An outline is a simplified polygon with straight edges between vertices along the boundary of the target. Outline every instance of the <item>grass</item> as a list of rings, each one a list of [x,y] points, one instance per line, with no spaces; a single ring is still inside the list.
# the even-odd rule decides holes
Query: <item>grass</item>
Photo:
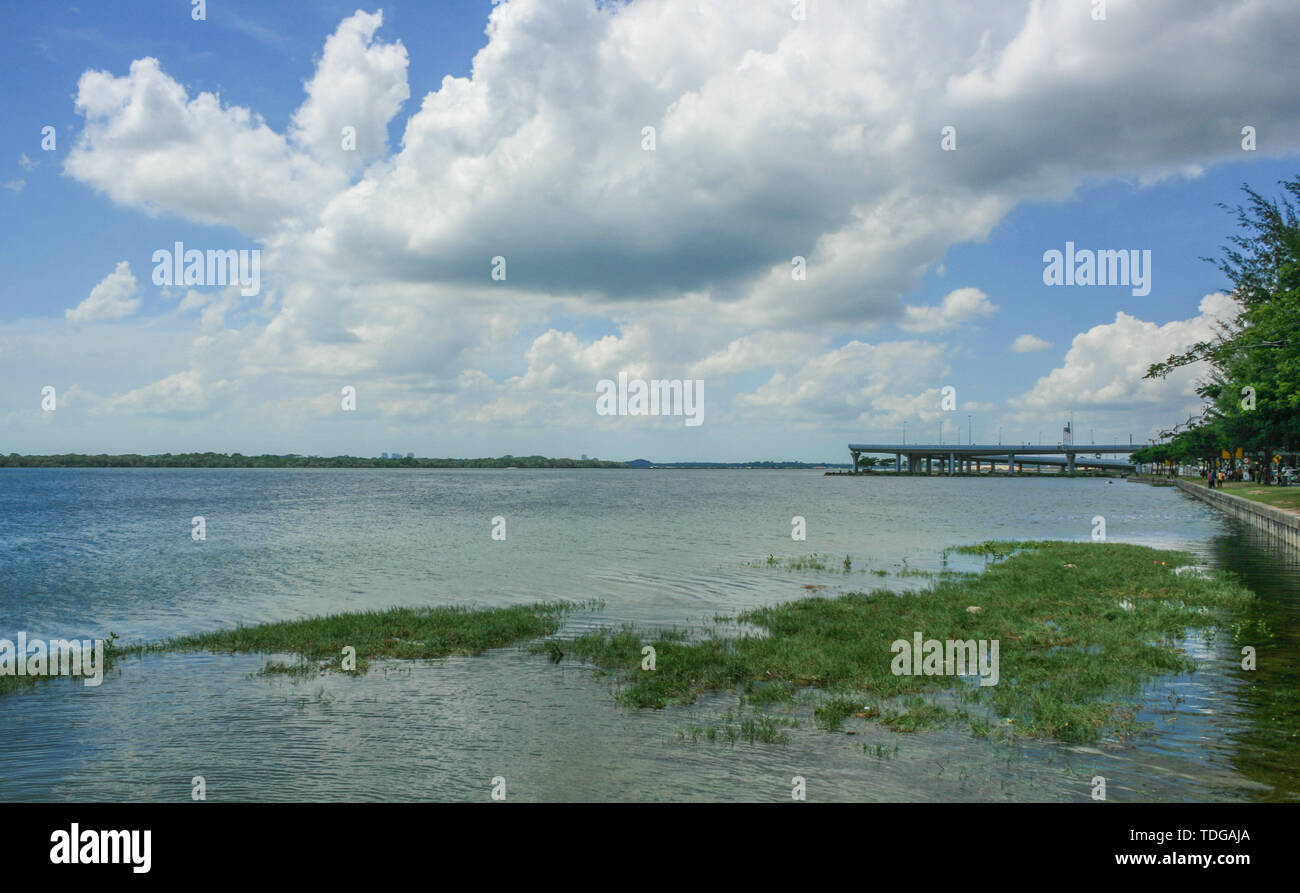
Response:
[[[404,608],[351,613],[276,622],[180,637],[147,647],[142,651],[186,651],[203,650],[217,652],[295,654],[310,664],[269,663],[263,670],[264,674],[305,675],[316,669],[342,669],[344,647],[355,648],[356,672],[364,671],[372,659],[432,659],[455,655],[474,655],[493,648],[556,633],[564,614],[579,606],[569,603],[553,602],[514,607],[479,609],[460,607]]]
[[[770,554],[763,560],[747,562],[746,566],[751,567],[778,569],[793,572],[816,572],[835,573],[847,575],[854,573],[852,556],[847,554],[841,559],[823,553],[814,553],[806,555],[781,559]],[[909,568],[904,558],[903,568],[894,574],[899,577],[926,577],[939,576],[951,573],[947,571],[932,571]],[[870,574],[881,577],[889,576],[890,572],[883,569],[863,568],[860,573]],[[810,589],[819,587],[805,586]]]
[[[843,696],[836,696],[824,701],[818,706],[814,708],[814,718],[818,726],[829,731],[838,731],[849,716],[866,711],[866,707],[862,699]]]
[[[1040,547],[1045,544],[1037,541],[1000,541],[996,540],[952,547],[947,551],[959,554],[981,555],[998,559],[1002,559],[1015,552],[1027,549],[1032,549]]]
[[[732,745],[740,742],[770,744],[788,744],[788,735],[785,729],[797,726],[797,722],[788,718],[776,717],[761,713],[745,714],[742,709],[740,713],[729,711],[717,722],[711,722],[705,725],[693,724],[677,731],[678,736],[693,743],[701,741],[716,742],[720,741]]]
[[[887,590],[806,599],[746,612],[736,619],[758,631],[736,638],[709,633],[695,638],[644,637],[631,627],[589,633],[567,643],[573,653],[613,674],[620,703],[638,708],[690,703],[701,693],[737,687],[759,692],[768,702],[802,688],[823,689],[841,698],[823,703],[815,714],[820,725],[834,729],[870,697],[880,705],[909,696],[957,691],[962,698],[983,704],[996,723],[1013,726],[1017,735],[1083,742],[1137,732],[1135,704],[1146,682],[1195,667],[1177,644],[1189,630],[1232,629],[1232,613],[1244,613],[1255,596],[1223,575],[1174,574],[1176,567],[1194,562],[1188,554],[1115,543],[989,542],[961,551],[1005,557],[978,575],[939,580],[926,592],[897,594]],[[892,642],[911,640],[915,630],[928,639],[995,639],[1000,641],[1000,683],[983,688],[953,676],[894,675]],[[906,712],[877,711],[882,722],[900,731],[914,731],[970,717],[929,703],[909,702]],[[642,647],[650,643],[657,652],[656,670],[642,671]],[[982,735],[986,724],[971,720],[972,734]]]
[[[1229,494],[1285,510],[1300,511],[1300,486],[1281,487],[1277,486],[1266,486],[1257,482],[1227,482],[1216,486],[1216,489],[1220,489]],[[1204,481],[1198,481],[1203,485]]]
[[[782,559],[769,554],[765,560],[761,561],[750,562],[748,566],[755,567],[778,568],[790,571],[804,571],[837,572],[847,574],[852,572],[852,557],[846,554],[843,559],[836,559],[831,556],[818,553],[808,555]]]
[[[455,655],[475,655],[489,649],[555,634],[565,614],[579,608],[602,608],[600,601],[579,603],[551,602],[514,607],[479,609],[462,607],[398,608],[377,611],[355,612],[269,623],[178,637],[161,642],[123,647],[117,644],[115,634],[105,641],[105,672],[126,656],[138,657],[150,653],[195,651],[297,655],[298,662],[268,661],[256,675],[294,678],[309,677],[328,670],[363,673],[374,659],[432,659]],[[40,679],[65,677],[0,676],[0,696],[17,691]],[[564,656],[558,643],[552,641],[545,645],[556,662]],[[355,648],[355,665],[345,666],[344,648]]]

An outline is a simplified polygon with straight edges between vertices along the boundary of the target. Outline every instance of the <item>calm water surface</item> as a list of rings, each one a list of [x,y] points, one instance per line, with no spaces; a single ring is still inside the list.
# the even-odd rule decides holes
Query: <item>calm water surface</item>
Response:
[[[58,679],[0,700],[0,800],[185,800],[194,775],[204,775],[211,800],[483,800],[494,776],[505,776],[510,800],[784,800],[793,775],[804,775],[813,800],[1085,800],[1093,774],[1106,776],[1111,800],[1300,799],[1300,745],[1279,716],[1295,714],[1296,670],[1272,654],[1295,654],[1300,643],[1300,559],[1174,489],[1102,480],[825,477],[820,472],[534,470],[279,470],[13,469],[0,472],[0,638],[119,635],[132,641],[313,614],[397,605],[509,605],[545,599],[604,599],[605,609],[573,615],[561,635],[609,625],[708,626],[715,616],[804,596],[808,582],[842,590],[925,585],[902,569],[939,570],[946,547],[989,539],[1088,539],[1093,515],[1105,515],[1109,539],[1194,551],[1204,563],[1233,570],[1267,602],[1277,639],[1254,675],[1241,671],[1229,639],[1187,642],[1201,669],[1151,688],[1143,716],[1154,729],[1140,740],[1087,747],[974,740],[964,728],[905,736],[862,722],[848,735],[822,732],[806,716],[785,744],[689,743],[678,731],[716,720],[737,704],[733,693],[662,711],[626,711],[591,669],[506,648],[475,657],[376,664],[365,677],[253,678],[266,656],[167,655],[126,662],[97,689]],[[852,554],[854,575],[802,575],[752,566],[763,559],[812,553]],[[794,514],[807,518],[807,542],[789,538]],[[206,518],[207,541],[191,541],[190,518]],[[490,538],[496,515],[506,517],[506,541]]]

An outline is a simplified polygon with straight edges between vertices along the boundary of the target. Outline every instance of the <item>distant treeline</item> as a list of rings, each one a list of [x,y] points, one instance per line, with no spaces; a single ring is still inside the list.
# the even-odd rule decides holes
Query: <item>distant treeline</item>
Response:
[[[713,462],[652,462],[638,458],[625,464],[630,468],[708,469],[771,469],[775,470],[792,469],[851,468],[849,463],[814,463],[791,460],[781,461]]]
[[[239,453],[229,454],[206,452],[194,453],[150,455],[131,454],[113,455],[62,454],[58,455],[26,456],[14,453],[0,457],[0,467],[120,467],[165,468],[386,468],[394,467],[434,468],[627,468],[623,462],[507,455],[497,458],[454,459],[450,458],[382,458],[346,456],[324,457],[294,455],[268,455],[246,456]]]

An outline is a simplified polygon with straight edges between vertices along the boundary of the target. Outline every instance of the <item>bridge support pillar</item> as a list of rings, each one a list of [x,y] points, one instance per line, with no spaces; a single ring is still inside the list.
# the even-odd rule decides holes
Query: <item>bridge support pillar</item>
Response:
[[[1069,474],[1075,474],[1075,454],[1071,452],[1066,453],[1067,465],[1067,470]]]
[[[1015,455],[1012,453],[1008,453],[1008,476],[1016,474],[1015,467]]]

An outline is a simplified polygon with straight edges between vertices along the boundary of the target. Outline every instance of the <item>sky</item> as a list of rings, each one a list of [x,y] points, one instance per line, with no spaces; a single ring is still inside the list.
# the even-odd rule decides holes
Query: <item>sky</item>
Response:
[[[845,462],[848,441],[1055,442],[1071,417],[1077,442],[1144,441],[1197,412],[1196,369],[1147,382],[1146,365],[1211,335],[1234,308],[1213,258],[1231,234],[1243,183],[1272,196],[1300,171],[1300,5],[1290,0],[1011,0],[970,4],[916,0],[533,0],[355,5],[135,0],[131,2],[3,4],[0,152],[0,453],[213,452],[442,456],[553,455],[666,461],[776,459]],[[679,416],[598,413],[599,381],[626,379],[703,381],[700,425]],[[1146,283],[1047,285],[1045,257],[1076,250],[1137,252]],[[246,251],[246,283],[221,283],[200,263],[191,282],[165,279],[159,253]]]

